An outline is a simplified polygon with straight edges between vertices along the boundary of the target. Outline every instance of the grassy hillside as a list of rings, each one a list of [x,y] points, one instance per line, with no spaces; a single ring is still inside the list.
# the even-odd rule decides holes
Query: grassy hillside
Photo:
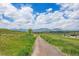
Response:
[[[44,33],[41,33],[40,36],[46,40],[48,42],[53,45],[57,47],[63,52],[67,55],[72,55],[79,56],[79,39],[67,37],[64,36],[63,33],[46,33],[48,34]]]
[[[13,56],[20,55],[18,56],[22,55],[21,56],[27,55],[31,55],[32,51],[32,49],[36,36],[35,38],[33,34],[30,34],[26,32],[22,32],[10,30],[4,29],[0,29],[0,55],[8,55]]]

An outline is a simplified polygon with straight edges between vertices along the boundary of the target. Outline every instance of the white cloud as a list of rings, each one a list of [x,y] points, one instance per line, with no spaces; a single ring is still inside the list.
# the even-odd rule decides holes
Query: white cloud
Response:
[[[42,28],[51,28],[49,29],[59,28],[65,30],[79,30],[79,23],[78,25],[79,21],[79,15],[78,17],[79,13],[79,4],[58,4],[62,6],[61,7],[60,10],[56,11],[52,11],[54,10],[52,8],[46,9],[46,12],[41,13],[37,12],[36,14],[33,14],[34,11],[33,8],[32,8],[29,6],[22,6],[21,9],[18,9],[11,4],[0,4],[0,14],[4,14],[5,16],[10,17],[15,20],[13,21],[15,22],[10,22],[2,17],[0,15],[0,20],[1,18],[0,23],[0,27],[9,28],[23,29],[32,28],[37,28],[35,29]]]
[[[44,24],[48,22],[47,20],[49,19],[47,19],[48,17],[45,13],[41,13],[37,16],[36,20],[36,24]]]
[[[61,9],[59,11],[51,12],[45,13],[47,12],[43,13],[40,13],[36,20],[38,21],[36,23],[41,25],[41,24],[45,25],[44,24],[46,25],[47,22],[47,25],[49,21],[50,23],[49,22],[50,25],[46,27],[53,29],[56,28],[59,28],[65,30],[79,30],[79,26],[78,28],[79,24],[78,25],[79,21],[78,18],[79,20],[79,15],[78,17],[79,13],[79,4],[59,4],[61,5]],[[50,11],[50,9],[47,10]],[[66,17],[67,17],[67,18],[66,19]]]
[[[25,29],[27,26],[31,26],[32,25],[32,20],[33,20],[33,13],[32,12],[33,12],[33,9],[30,7],[27,6],[25,7],[25,6],[22,6],[21,9],[18,9],[11,4],[3,4],[1,3],[0,7],[2,8],[0,9],[1,12],[0,13],[5,15],[4,16],[9,17],[11,18],[14,19],[14,22],[12,22],[10,23],[11,22],[5,19],[3,19],[3,17],[2,18],[0,17],[3,25],[3,23],[5,24],[6,23],[6,24],[9,23],[9,25],[6,25],[6,26],[9,26],[8,28],[16,27],[15,28],[21,28],[21,27],[23,28],[24,27]],[[27,26],[25,28],[24,25],[26,25],[27,24]],[[3,11],[3,13],[2,12]],[[22,27],[23,26],[23,27]]]
[[[46,13],[41,13],[37,16],[36,21],[37,24],[47,24],[57,22],[62,19],[65,19],[62,17],[62,13],[57,11],[53,12],[55,13],[51,12],[47,13],[45,12]]]
[[[64,14],[66,16],[71,19],[75,19],[79,18],[78,14],[79,16],[79,4],[75,3],[71,3],[73,4],[61,4],[62,8],[61,6],[61,10]]]
[[[45,11],[49,12],[54,11],[52,10],[54,9],[50,8]]]

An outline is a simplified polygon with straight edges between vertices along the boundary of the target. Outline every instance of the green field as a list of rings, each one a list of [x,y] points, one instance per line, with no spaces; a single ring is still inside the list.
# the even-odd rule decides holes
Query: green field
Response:
[[[32,34],[30,34],[27,32],[11,31],[13,30],[0,29],[0,55],[5,56],[23,56],[27,55],[25,56],[31,55],[34,42],[36,37]]]
[[[48,42],[54,46],[55,46],[59,49],[64,53],[66,54],[64,55],[73,55],[71,56],[75,55],[73,56],[79,56],[79,39],[77,38],[78,39],[75,38],[65,37],[63,33],[40,33],[40,36]]]
[[[59,32],[55,33],[38,33],[33,34],[32,32],[23,32],[10,30],[4,29],[0,29],[0,55],[3,56],[27,56],[31,55],[33,51],[31,50],[33,50],[33,46],[36,38],[35,34],[38,36],[40,35],[40,36],[50,44],[53,46],[55,46],[59,49],[66,55],[79,56],[79,39],[77,38],[73,38],[66,36],[64,36],[64,33],[57,33]],[[70,33],[66,33],[66,35],[68,34]],[[73,33],[72,31],[71,34]],[[77,33],[79,33],[78,31]]]

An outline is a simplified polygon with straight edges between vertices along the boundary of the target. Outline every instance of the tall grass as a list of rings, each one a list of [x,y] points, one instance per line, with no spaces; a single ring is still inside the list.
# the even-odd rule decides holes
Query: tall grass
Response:
[[[64,53],[67,55],[73,55],[78,56],[79,54],[79,43],[78,45],[79,41],[79,40],[75,38],[76,39],[68,38],[64,37],[63,34],[55,34],[57,33],[51,34],[50,33],[48,34],[43,33],[39,35],[51,44],[57,47]],[[76,44],[76,42],[77,42],[77,43]]]
[[[6,55],[11,56],[18,56],[16,55],[20,56],[24,56],[27,55],[25,56],[31,55],[32,51],[32,48],[36,37],[32,34],[28,34],[27,32],[21,32],[8,30],[1,30],[0,33],[0,55],[3,55],[8,56]]]

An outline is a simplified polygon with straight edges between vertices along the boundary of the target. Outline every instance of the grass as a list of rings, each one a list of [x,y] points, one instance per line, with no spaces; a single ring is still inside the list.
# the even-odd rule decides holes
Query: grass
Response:
[[[3,56],[28,56],[32,54],[32,50],[34,42],[36,38],[36,37],[33,33],[26,32],[22,32],[10,30],[4,29],[0,29],[0,55]],[[63,33],[40,33],[37,35],[39,35],[49,43],[52,45],[53,45],[59,48],[62,52],[66,54],[66,55],[79,56],[79,39],[73,38],[68,37],[63,35]],[[29,31],[31,32],[31,30]]]
[[[36,37],[32,34],[26,33],[26,32],[12,31],[13,30],[0,29],[0,55],[5,56],[23,56],[27,55],[25,56],[31,55],[32,51],[32,48]]]
[[[71,56],[75,55],[73,56],[79,56],[79,39],[66,37],[62,34],[64,33],[46,33],[48,34],[44,33],[41,33],[40,36],[46,40],[48,42],[53,45],[57,47],[64,53],[67,55],[73,55]]]

